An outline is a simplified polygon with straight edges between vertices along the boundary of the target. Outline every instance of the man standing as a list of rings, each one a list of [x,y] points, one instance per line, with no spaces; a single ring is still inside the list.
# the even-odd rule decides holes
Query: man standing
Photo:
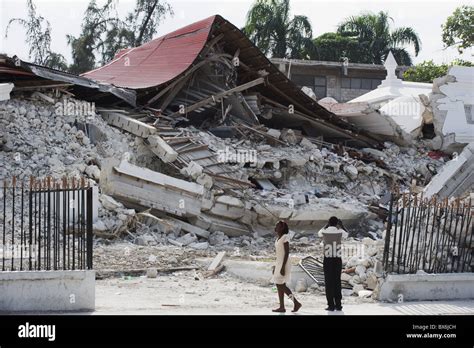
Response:
[[[325,289],[328,306],[326,310],[331,311],[338,310],[338,311],[342,310],[341,299],[342,301],[341,284],[342,258],[341,257],[341,242],[342,238],[347,238],[348,234],[345,230],[341,220],[334,216],[329,219],[329,220],[326,226],[318,232],[318,236],[323,238],[324,252],[324,259],[323,263],[325,280]]]

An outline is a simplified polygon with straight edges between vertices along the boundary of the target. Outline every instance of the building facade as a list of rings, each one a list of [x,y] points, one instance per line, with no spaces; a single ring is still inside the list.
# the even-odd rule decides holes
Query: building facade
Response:
[[[315,60],[302,60],[274,58],[270,60],[288,77],[300,87],[306,86],[312,89],[317,96],[318,100],[327,97],[331,97],[335,99],[339,102],[346,102],[358,97],[375,89],[386,76],[386,71],[384,65],[367,64],[349,63],[345,66],[343,62],[313,61]],[[407,67],[398,67],[396,73],[400,78]]]

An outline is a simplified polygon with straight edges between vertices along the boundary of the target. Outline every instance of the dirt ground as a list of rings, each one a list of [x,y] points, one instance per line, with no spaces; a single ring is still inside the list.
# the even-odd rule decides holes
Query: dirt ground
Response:
[[[216,256],[219,251],[226,251],[226,259],[234,259],[250,261],[273,261],[275,257],[274,252],[273,238],[267,237],[264,243],[260,243],[257,247],[234,245],[236,244],[213,247],[207,250],[195,250],[191,248],[166,245],[158,246],[141,246],[125,241],[117,241],[110,244],[101,243],[94,247],[94,269],[99,271],[106,270],[110,270],[123,271],[133,269],[144,269],[152,267],[160,269],[183,267],[196,265],[196,259],[201,258],[212,258]],[[319,241],[311,240],[307,243],[304,243],[296,241],[291,243],[290,256],[296,263],[303,257],[308,255],[317,256],[322,254],[322,248]]]

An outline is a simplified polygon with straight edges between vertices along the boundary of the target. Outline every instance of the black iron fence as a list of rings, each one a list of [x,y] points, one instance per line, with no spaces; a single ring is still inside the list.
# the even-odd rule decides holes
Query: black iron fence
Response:
[[[92,188],[87,185],[84,179],[66,178],[56,180],[50,177],[43,179],[37,179],[32,176],[28,182],[20,181],[15,178],[3,181],[0,185],[0,236],[0,271],[46,270],[75,270],[92,269],[92,229],[93,199]]]
[[[402,274],[409,273],[414,273],[420,270],[431,273],[472,272],[472,265],[474,248],[473,243],[473,229],[472,220],[473,212],[470,200],[461,202],[459,199],[438,201],[434,198],[428,200],[419,195],[406,193],[401,195],[393,195],[390,202],[383,261],[386,271]]]

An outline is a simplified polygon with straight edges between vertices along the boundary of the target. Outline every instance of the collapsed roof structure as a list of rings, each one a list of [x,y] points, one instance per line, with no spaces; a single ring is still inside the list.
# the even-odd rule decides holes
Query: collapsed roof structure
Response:
[[[0,54],[0,83],[5,82],[14,82],[15,86],[13,91],[31,91],[40,89],[63,88],[71,88],[73,93],[80,95],[85,99],[90,99],[93,95],[106,96],[111,96],[125,101],[131,105],[135,105],[135,93],[134,91],[116,87],[110,84],[99,83],[83,77],[24,61],[15,56],[11,57]]]
[[[251,126],[259,123],[270,124],[275,128],[291,127],[301,129],[303,133],[312,136],[323,136],[326,141],[353,146],[379,146],[379,139],[343,120],[319,105],[315,100],[308,96],[275,67],[255,45],[235,26],[220,16],[216,15],[192,24],[135,48],[120,51],[112,61],[104,66],[83,74],[83,76],[99,82],[134,90],[137,95],[137,105],[157,111],[157,117],[170,120],[174,123],[181,121],[200,126],[207,118],[219,116],[224,122],[226,117],[235,116],[241,122]]]

